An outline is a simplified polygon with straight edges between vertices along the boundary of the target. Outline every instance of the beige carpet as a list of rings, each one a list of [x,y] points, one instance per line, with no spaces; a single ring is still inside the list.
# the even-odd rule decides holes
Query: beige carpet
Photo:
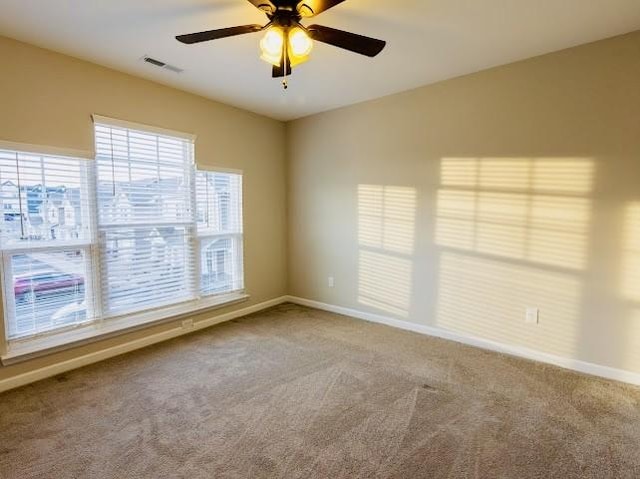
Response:
[[[298,306],[282,306],[0,395],[0,478],[14,478],[386,478],[640,478],[640,389],[587,377],[550,367]]]

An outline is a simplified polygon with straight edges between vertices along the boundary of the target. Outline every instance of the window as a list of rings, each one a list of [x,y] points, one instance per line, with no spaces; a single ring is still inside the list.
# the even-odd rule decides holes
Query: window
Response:
[[[100,263],[102,275],[102,306],[105,315],[109,316],[142,310],[195,299],[197,295],[195,279],[193,250],[195,229],[192,206],[193,148],[192,142],[186,139],[171,137],[108,125],[95,124],[96,146],[98,225],[101,246]]]
[[[96,161],[0,149],[0,246],[3,258],[5,325],[8,341],[25,339],[116,317],[145,312],[145,318],[154,319],[148,311],[183,304],[187,311],[215,304],[217,295],[243,291],[242,240],[242,176],[238,173],[195,170],[193,138],[96,117],[95,121]]]
[[[5,292],[5,314],[7,338],[12,339],[39,334],[65,326],[75,325],[89,321],[96,315],[90,286],[93,274],[91,251],[94,239],[91,217],[92,204],[89,193],[92,170],[91,162],[87,160],[21,153],[16,151],[0,150],[0,200],[2,212],[0,242],[2,249]]]
[[[197,219],[200,259],[200,291],[203,296],[217,293],[243,290],[242,259],[242,178],[240,174],[208,171],[198,171],[196,175]]]

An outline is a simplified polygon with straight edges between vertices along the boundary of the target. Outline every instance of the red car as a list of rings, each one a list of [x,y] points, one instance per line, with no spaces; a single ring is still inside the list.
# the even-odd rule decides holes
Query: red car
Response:
[[[84,278],[79,275],[68,273],[62,273],[50,272],[23,277],[19,277],[14,280],[14,294],[18,302],[31,301],[35,299],[33,295],[38,296],[46,294],[68,294],[76,291],[82,293],[84,290]]]

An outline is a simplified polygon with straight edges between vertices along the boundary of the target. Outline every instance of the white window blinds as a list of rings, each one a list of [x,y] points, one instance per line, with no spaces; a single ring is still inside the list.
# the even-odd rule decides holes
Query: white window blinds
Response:
[[[6,311],[5,315],[7,338],[13,339],[40,334],[52,330],[88,322],[96,316],[93,303],[91,247],[94,236],[91,219],[93,204],[91,193],[92,161],[4,150],[0,150],[0,209],[2,213],[0,238],[3,260]]]
[[[0,148],[0,249],[3,263],[4,311],[6,336],[9,341],[22,340],[120,316],[113,324],[128,324],[128,313],[145,312],[130,318],[135,324],[166,315],[164,307],[184,303],[184,311],[218,303],[210,296],[243,290],[242,231],[242,177],[240,173],[204,171],[195,172],[193,140],[191,136],[94,116],[96,153],[95,161],[52,154],[28,153]]]
[[[91,235],[90,220],[91,200],[89,180],[90,176],[91,162],[79,159],[35,154],[4,150],[0,150],[0,200],[3,212],[1,241],[3,246],[23,244],[27,242],[68,241],[89,241]]]
[[[196,192],[197,217],[199,244],[201,282],[200,293],[205,295],[242,290],[244,286],[243,281],[242,224],[242,175],[234,173],[207,171],[199,171],[195,174],[197,179]]]
[[[102,303],[105,316],[159,307],[195,298],[197,294],[194,258],[195,230],[193,212],[193,142],[186,139],[130,129],[123,127],[97,123],[95,127],[96,142],[97,186],[101,256]]]

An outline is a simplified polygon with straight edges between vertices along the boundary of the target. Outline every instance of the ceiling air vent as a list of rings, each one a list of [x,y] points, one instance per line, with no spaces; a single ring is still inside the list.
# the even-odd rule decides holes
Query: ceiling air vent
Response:
[[[184,70],[180,68],[166,63],[156,59],[148,56],[141,57],[144,62],[145,62],[155,66],[161,68],[168,70],[175,73],[182,73]]]

